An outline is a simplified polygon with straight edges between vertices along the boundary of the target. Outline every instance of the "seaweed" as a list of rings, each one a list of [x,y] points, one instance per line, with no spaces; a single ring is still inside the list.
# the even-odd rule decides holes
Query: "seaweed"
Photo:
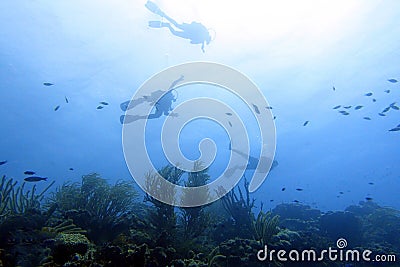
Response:
[[[176,236],[176,227],[177,217],[175,213],[175,207],[164,203],[156,199],[161,196],[165,197],[171,200],[175,198],[175,191],[173,187],[160,187],[161,179],[165,179],[174,184],[178,184],[184,172],[184,171],[172,166],[165,166],[156,173],[148,172],[146,179],[146,191],[153,193],[150,195],[146,193],[144,200],[146,202],[150,202],[155,208],[155,210],[149,210],[149,218],[150,222],[156,229],[158,237],[156,243],[160,246],[167,246],[173,243]]]
[[[206,204],[201,206],[193,207],[188,207],[180,208],[181,212],[181,219],[184,230],[184,237],[186,240],[195,238],[201,235],[205,230],[210,223],[210,215],[205,210]],[[208,168],[204,169],[201,162],[197,161],[194,164],[193,171],[188,174],[188,178],[185,184],[186,187],[197,187],[201,186],[206,185],[210,178],[208,174]],[[205,187],[205,191],[197,194],[199,195],[193,196],[192,194],[183,196],[184,200],[199,199],[206,201],[209,197],[209,193]]]
[[[244,183],[245,196],[244,196],[240,187],[241,186],[237,186],[237,190],[239,195],[236,195],[235,188],[226,194],[222,199],[222,203],[225,210],[227,211],[234,223],[235,230],[238,236],[245,238],[251,237],[251,233],[252,221],[254,220],[254,216],[252,210],[255,204],[255,199],[250,199],[250,194],[248,189],[249,183],[245,178]]]
[[[32,209],[40,209],[40,204],[44,197],[45,192],[56,182],[52,181],[41,193],[37,194],[36,185],[32,186],[32,190],[25,191],[25,182],[20,186],[17,187],[18,182],[13,180],[12,178],[8,179],[4,174],[0,184],[0,222],[6,218],[6,216],[14,214],[22,214]]]
[[[87,230],[89,237],[96,242],[101,242],[113,239],[119,234],[129,230],[129,218],[137,193],[133,186],[133,182],[123,181],[119,180],[113,185],[109,185],[106,180],[102,178],[96,173],[82,176],[82,183],[66,183],[59,187],[49,200],[48,205],[57,205],[57,210],[67,219],[72,219],[74,224],[83,229]]]
[[[279,222],[279,217],[278,215],[272,216],[272,212],[264,212],[261,210],[258,215],[256,220],[253,220],[252,225],[253,232],[254,238],[257,241],[263,246],[270,242],[271,241],[273,236],[277,234],[278,234],[279,230],[278,226]]]

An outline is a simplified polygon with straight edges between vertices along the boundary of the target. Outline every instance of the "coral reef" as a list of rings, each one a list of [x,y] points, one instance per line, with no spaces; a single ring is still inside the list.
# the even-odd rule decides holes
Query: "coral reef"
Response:
[[[137,195],[132,182],[122,181],[118,181],[113,185],[109,185],[106,180],[102,178],[97,174],[93,173],[82,177],[82,184],[72,183],[65,183],[53,193],[48,205],[56,205],[57,209],[66,220],[72,219],[73,223],[83,229],[86,229],[90,239],[96,242],[102,242],[114,238],[121,233],[129,230],[129,217]]]
[[[361,250],[366,249],[373,251],[372,256],[380,254],[392,254],[400,258],[400,211],[391,208],[382,207],[371,201],[348,207],[345,211],[323,212],[301,204],[280,204],[270,211],[263,211],[262,207],[254,216],[255,200],[250,198],[247,180],[243,188],[237,187],[220,200],[210,205],[191,208],[177,208],[163,203],[148,195],[144,197],[145,203],[139,203],[132,183],[119,181],[112,186],[97,174],[90,174],[82,177],[82,183],[66,183],[46,198],[44,191],[38,194],[35,185],[28,191],[23,183],[20,187],[13,179],[2,178],[0,186],[1,197],[0,210],[0,266],[146,266],[150,267],[173,266],[177,267],[246,266],[314,266],[312,262],[280,262],[276,258],[270,262],[261,262],[256,255],[265,245],[270,250],[306,250],[313,249],[318,252],[331,247],[335,248],[338,237],[346,238],[350,248]],[[156,174],[148,174],[148,189],[158,192],[160,176],[173,183],[188,186],[198,186],[206,184],[210,179],[207,169],[195,172],[203,167],[197,161],[192,172],[186,173],[176,167],[166,166]],[[324,262],[322,266],[351,266],[352,263],[336,262]],[[173,199],[175,192],[167,188],[166,194]],[[358,262],[357,266],[371,266],[363,262]],[[380,266],[397,266],[395,262]],[[208,191],[198,197],[208,197]]]

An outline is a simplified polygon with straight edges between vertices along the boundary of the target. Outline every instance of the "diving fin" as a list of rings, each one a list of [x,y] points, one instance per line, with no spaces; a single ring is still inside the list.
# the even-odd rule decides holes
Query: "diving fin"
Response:
[[[147,1],[147,3],[145,5],[146,8],[153,13],[159,15],[163,17],[165,16],[165,13],[162,11],[160,9],[155,3],[151,1]]]
[[[160,21],[149,21],[148,26],[152,28],[161,28],[163,23]]]

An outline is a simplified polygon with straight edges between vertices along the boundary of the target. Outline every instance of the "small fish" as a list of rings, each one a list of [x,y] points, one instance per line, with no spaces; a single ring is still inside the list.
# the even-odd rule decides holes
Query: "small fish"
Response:
[[[54,109],[54,111],[57,111],[60,107],[60,105],[57,105]]]
[[[0,165],[3,165],[7,163],[7,160],[3,161],[0,161]]]
[[[388,79],[389,82],[393,83],[397,83],[398,81],[395,79]]]
[[[73,171],[75,169],[71,167],[71,168],[68,169],[71,171]]]
[[[104,107],[99,105],[98,107],[97,105],[97,109],[103,109]]]
[[[228,112],[224,114],[227,114],[225,115],[232,116],[232,113]]]
[[[351,114],[345,111],[341,111],[339,112],[344,115],[348,115]]]
[[[232,127],[232,124],[229,120],[228,122],[231,127]]]
[[[24,179],[24,180],[28,182],[34,182],[43,181],[41,180],[47,181],[47,177],[31,176]]]
[[[378,101],[374,98],[371,100],[374,102]]]
[[[372,182],[367,183],[370,185],[374,185],[374,183]]]
[[[359,105],[357,106],[353,109],[358,110],[364,107],[361,105]]]
[[[303,124],[303,126],[306,126],[309,122],[310,121],[305,121]]]
[[[285,191],[286,189],[284,186],[281,190],[281,191]]]
[[[373,199],[374,198],[368,197],[364,198],[368,201],[372,201]]]
[[[395,105],[394,105],[390,106],[390,107],[395,110],[399,110],[399,107]]]
[[[370,92],[368,93],[367,93],[363,96],[372,96],[374,94]]]
[[[382,113],[378,113],[379,116],[386,116],[386,114]]]
[[[42,84],[46,86],[51,86],[55,84],[47,82],[46,82]]]
[[[303,191],[303,189],[301,188],[296,188],[297,191]]]
[[[278,117],[274,116],[273,119],[274,120]]]
[[[257,114],[260,114],[259,108],[254,104],[252,104],[252,105],[254,109]]]
[[[342,192],[342,191],[338,193],[340,194],[345,194]]]
[[[268,109],[272,110],[273,108],[271,106],[267,106],[266,109]]]
[[[390,131],[400,131],[400,127],[396,127],[389,130]]]
[[[273,202],[275,200],[271,199],[270,202]]]
[[[381,112],[384,113],[390,110],[391,106],[387,107]]]
[[[342,108],[349,109],[353,106],[350,105],[349,106],[345,106]]]
[[[67,97],[65,95],[65,102],[68,103],[69,103],[69,101]]]
[[[338,106],[333,107],[333,109],[337,109],[341,107],[341,105],[336,105]]]
[[[390,89],[388,89],[383,92],[387,93],[390,93]]]
[[[24,174],[27,175],[33,175],[36,173],[33,171],[25,171]]]
[[[336,89],[334,85],[332,89],[333,89],[334,92]]]
[[[110,105],[106,102],[102,101],[103,102],[99,102],[100,104],[105,105]]]
[[[371,120],[371,118],[369,117],[363,117],[363,119],[367,120]]]
[[[295,203],[299,203],[301,201],[295,200],[292,201]]]

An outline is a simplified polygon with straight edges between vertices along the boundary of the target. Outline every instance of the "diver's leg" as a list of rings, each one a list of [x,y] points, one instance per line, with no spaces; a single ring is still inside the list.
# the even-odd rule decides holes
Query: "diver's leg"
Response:
[[[147,118],[148,119],[153,119],[161,117],[163,113],[163,111],[160,111],[162,110],[156,108],[156,112],[153,114],[148,115]]]
[[[168,23],[162,23],[162,27],[168,27],[171,33],[176,36],[187,39],[191,39],[187,36],[186,36],[185,32],[181,31],[177,31]]]

